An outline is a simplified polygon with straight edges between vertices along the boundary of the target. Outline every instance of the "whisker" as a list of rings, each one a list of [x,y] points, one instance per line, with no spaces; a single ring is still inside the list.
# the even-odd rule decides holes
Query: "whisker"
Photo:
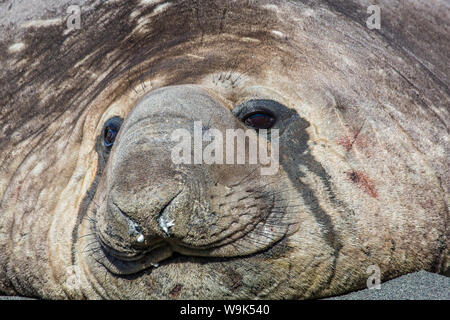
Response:
[[[100,249],[100,247],[94,247],[96,248],[92,248],[87,250],[82,251],[83,254],[88,253],[92,253],[90,252],[96,251]]]
[[[92,242],[91,242],[85,246],[82,252],[84,253],[84,249],[85,250],[91,245],[98,243],[98,241],[96,240]]]
[[[96,235],[95,234],[94,232],[90,233],[89,233],[79,237],[78,239],[84,238],[84,237]]]

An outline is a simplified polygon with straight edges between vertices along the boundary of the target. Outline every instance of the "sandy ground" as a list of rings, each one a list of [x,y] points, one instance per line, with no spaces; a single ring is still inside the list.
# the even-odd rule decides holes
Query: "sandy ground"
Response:
[[[346,295],[329,298],[331,300],[450,300],[450,277],[448,277],[424,271],[417,272],[405,275],[384,283],[381,283],[381,287],[379,290],[375,289],[367,289],[351,293]]]
[[[367,289],[340,296],[329,298],[326,300],[450,300],[450,277],[448,277],[424,271],[408,274],[381,284],[381,288],[379,290],[375,289]],[[0,300],[28,300],[28,298],[18,297],[12,297],[0,296]]]

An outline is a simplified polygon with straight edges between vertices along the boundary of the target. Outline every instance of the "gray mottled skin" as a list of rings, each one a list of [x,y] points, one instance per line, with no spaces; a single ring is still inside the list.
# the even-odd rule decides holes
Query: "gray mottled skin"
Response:
[[[66,30],[66,10],[71,1],[1,2],[0,81],[0,294],[58,299],[109,298],[165,299],[214,298],[311,298],[333,296],[365,288],[368,265],[379,265],[383,281],[421,269],[448,274],[449,96],[449,5],[444,1],[378,1],[382,11],[381,30],[369,30],[366,26],[368,1],[139,1],[77,2],[82,5],[82,29]],[[192,130],[193,121],[203,121],[203,131],[246,128],[235,115],[236,107],[252,99],[272,99],[284,106],[276,111],[280,133],[280,169],[274,176],[259,175],[260,165],[175,165],[170,158],[172,132],[178,128]],[[112,150],[103,145],[104,124],[113,117],[124,120]],[[166,231],[160,221],[174,222]],[[139,233],[145,241],[137,242]]]

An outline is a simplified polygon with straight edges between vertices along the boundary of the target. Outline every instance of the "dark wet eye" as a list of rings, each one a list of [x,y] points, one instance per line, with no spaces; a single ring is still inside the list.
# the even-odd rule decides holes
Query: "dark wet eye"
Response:
[[[275,121],[275,117],[268,113],[264,112],[256,112],[258,113],[253,113],[244,117],[243,122],[249,127],[256,129],[268,129],[272,127],[274,125]]]
[[[256,130],[263,129],[269,129],[271,130],[278,129],[280,136],[294,119],[296,114],[296,111],[285,106],[274,100],[262,99],[250,99],[234,107],[232,113],[235,117],[248,127]]]
[[[109,149],[113,146],[114,142],[119,131],[122,123],[123,119],[119,117],[113,117],[106,122],[104,127],[103,140],[104,146]]]
[[[114,143],[115,139],[118,132],[119,131],[115,128],[113,127],[106,127],[105,132],[104,138],[104,142],[105,146],[109,148],[110,146],[111,148]]]

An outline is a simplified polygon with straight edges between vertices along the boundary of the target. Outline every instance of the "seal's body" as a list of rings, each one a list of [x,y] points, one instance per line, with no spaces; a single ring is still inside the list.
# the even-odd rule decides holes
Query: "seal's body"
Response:
[[[365,287],[370,265],[379,268],[383,280],[421,269],[445,273],[448,269],[448,82],[448,4],[437,0],[426,6],[415,0],[403,8],[394,1],[381,1],[382,18],[380,31],[368,29],[366,9],[359,1],[258,2],[202,1],[139,1],[81,4],[81,29],[68,29],[64,4],[25,22],[14,2],[2,4],[14,19],[0,39],[1,62],[0,91],[0,164],[0,293],[50,298],[309,298],[336,295]],[[260,175],[261,164],[174,163],[172,133],[179,128],[194,134],[195,123],[202,123],[202,133],[226,133],[228,129],[279,130],[279,169],[271,175]]]

